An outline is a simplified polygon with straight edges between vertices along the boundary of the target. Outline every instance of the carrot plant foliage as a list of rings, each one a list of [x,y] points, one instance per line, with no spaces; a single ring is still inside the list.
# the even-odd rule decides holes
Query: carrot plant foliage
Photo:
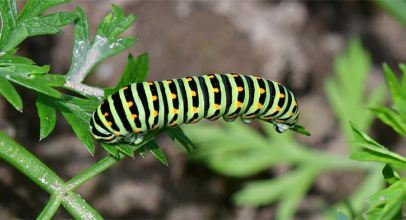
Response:
[[[118,84],[112,88],[100,88],[87,85],[82,83],[84,79],[98,63],[130,47],[136,43],[136,38],[130,36],[124,37],[117,37],[134,23],[135,15],[125,16],[123,11],[118,7],[112,4],[112,12],[102,20],[96,32],[94,39],[90,39],[87,19],[82,9],[78,6],[74,13],[64,12],[45,15],[39,15],[50,8],[68,1],[69,0],[28,0],[20,14],[17,14],[16,2],[12,0],[2,0],[0,4],[0,13],[2,24],[0,39],[0,92],[15,109],[22,112],[23,108],[22,99],[11,82],[18,84],[35,91],[37,95],[36,105],[40,121],[40,140],[46,138],[54,129],[56,122],[56,110],[60,111],[88,151],[93,155],[95,148],[89,125],[91,114],[105,97],[112,94],[122,87],[131,83],[145,81],[148,69],[148,53],[142,54],[135,59],[130,53],[126,67]],[[38,217],[38,219],[51,219],[60,205],[70,212],[75,219],[102,219],[101,215],[73,191],[73,190],[126,156],[134,156],[134,151],[138,150],[141,155],[145,155],[145,147],[163,163],[167,164],[165,157],[156,142],[152,140],[166,129],[148,133],[144,142],[137,146],[123,143],[114,145],[101,144],[111,154],[105,158],[67,182],[63,182],[54,172],[23,147],[0,132],[0,156],[27,176],[51,195],[49,202]],[[28,37],[37,35],[63,33],[59,28],[74,21],[74,37],[71,68],[66,75],[49,74],[50,66],[38,66],[30,59],[14,56],[17,46]],[[184,145],[187,150],[194,146],[178,127],[167,131],[170,137],[177,140]],[[84,98],[68,95],[55,89],[56,86],[70,90]]]

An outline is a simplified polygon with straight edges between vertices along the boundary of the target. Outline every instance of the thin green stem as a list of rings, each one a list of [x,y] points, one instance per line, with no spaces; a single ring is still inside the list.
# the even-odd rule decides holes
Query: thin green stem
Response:
[[[73,192],[67,192],[64,196],[62,203],[62,206],[76,219],[103,219],[101,215],[91,206],[83,199],[75,193]]]
[[[73,178],[69,181],[67,182],[67,186],[68,190],[72,191],[73,190],[79,186],[92,178],[102,172],[116,163],[125,157],[125,155],[124,154],[120,152],[118,156],[119,157],[115,157],[111,155],[110,155],[104,158],[97,163],[92,166]]]
[[[52,194],[57,194],[61,189],[65,188],[65,183],[49,168],[29,152],[24,148],[2,133],[0,133],[0,157],[5,160],[27,176],[38,185],[49,193]]]
[[[50,200],[49,201],[46,206],[37,218],[37,220],[46,220],[51,219],[59,207],[62,201],[61,197],[54,195],[52,195]]]

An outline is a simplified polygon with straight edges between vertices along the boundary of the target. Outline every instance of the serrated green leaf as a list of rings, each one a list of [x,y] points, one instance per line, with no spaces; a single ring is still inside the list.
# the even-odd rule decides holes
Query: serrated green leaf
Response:
[[[84,12],[78,6],[75,12],[77,16],[74,27],[75,29],[73,53],[73,56],[71,68],[66,76],[67,84],[64,85],[74,89],[83,85],[80,83],[94,67],[103,60],[118,53],[131,46],[136,42],[136,38],[132,37],[115,38],[134,22],[135,17],[131,15],[125,18],[118,7],[114,6],[113,5],[114,15],[110,14],[100,24],[93,42],[90,46],[88,23]],[[85,94],[89,95],[104,96],[104,91],[95,88],[91,91],[85,91]]]
[[[90,131],[90,127],[89,123],[91,116],[82,109],[81,107],[68,102],[64,102],[59,99],[54,99],[54,102],[65,118],[72,127],[73,130],[78,137],[89,151],[92,155],[94,152],[94,143]]]
[[[38,113],[40,120],[40,141],[48,136],[53,130],[55,126],[56,122],[56,112],[55,105],[52,98],[41,93],[37,92],[37,96],[36,105],[38,112]]]
[[[64,32],[58,28],[68,24],[75,19],[75,15],[71,13],[58,13],[37,17],[43,11],[55,5],[62,3],[66,1],[47,1],[31,0],[27,2],[21,13],[17,19],[17,13],[15,3],[14,1],[5,0],[0,2],[0,9],[2,21],[2,27],[8,27],[6,28],[2,28],[2,32],[0,42],[0,51],[7,51],[13,48],[19,44],[26,38],[30,36],[59,33],[63,33]]]
[[[119,155],[119,151],[117,150],[116,146],[112,144],[108,144],[101,142],[101,144],[105,150],[109,152],[111,154],[116,157]]]
[[[16,68],[16,66],[13,66],[13,68],[3,67],[0,68],[0,77],[3,77],[9,80],[26,87],[45,94],[56,98],[60,98],[62,95],[56,90],[36,80],[33,75],[29,75],[27,68]]]
[[[146,154],[145,147],[141,147],[137,149],[137,150],[143,158],[144,158]]]
[[[115,87],[111,88],[108,88],[104,89],[105,93],[105,96],[109,96],[109,95],[113,94],[120,89],[132,83],[141,82],[145,81],[147,75],[148,69],[148,53],[143,53],[145,54],[141,54],[135,61],[131,54],[129,54],[127,64],[125,69],[118,83]]]
[[[66,82],[65,78],[64,77],[60,75],[50,74],[44,74],[40,75],[33,75],[31,78],[36,81],[45,85],[55,87],[62,87]]]
[[[131,26],[135,19],[135,16],[132,14],[126,17],[125,16],[123,10],[118,7],[114,5],[112,5],[113,13],[108,15],[104,19],[100,24],[96,34],[97,35],[104,38],[115,38]]]
[[[134,152],[129,145],[123,144],[119,144],[115,146],[121,151],[128,156],[132,157],[134,156]]]
[[[115,91],[111,92],[113,93],[117,91],[117,90],[126,86],[130,84],[131,82],[131,78],[134,77],[135,69],[135,61],[132,55],[133,54],[129,54],[127,61],[126,67],[118,83],[114,89]]]
[[[0,2],[0,12],[1,22],[0,47],[0,51],[6,51],[10,50],[5,48],[7,44],[10,39],[13,32],[17,27],[17,11],[16,2],[13,0],[3,0],[1,1]],[[10,49],[14,48],[14,46],[10,48]]]
[[[100,104],[99,102],[93,100],[89,100],[71,96],[64,94],[63,99],[58,99],[58,102],[62,103],[72,109],[75,109],[79,111],[95,111],[96,109]]]
[[[27,58],[21,57],[15,57],[10,55],[12,55],[17,51],[16,49],[12,49],[10,50],[5,52],[1,52],[0,55],[0,68],[1,66],[20,65],[30,65],[34,63],[33,61]]]
[[[389,87],[391,94],[397,110],[401,113],[400,114],[406,117],[406,90],[402,88],[396,77],[387,64],[384,64],[383,66],[385,77]]]
[[[163,164],[168,165],[167,161],[163,153],[156,142],[153,140],[150,141],[144,145],[156,158],[160,160]]]
[[[354,37],[349,39],[347,49],[341,54],[337,55],[334,61],[334,76],[325,80],[324,86],[324,90],[332,107],[335,114],[339,120],[341,130],[347,140],[352,138],[352,134],[351,129],[346,122],[350,119],[357,123],[360,128],[364,130],[370,127],[374,119],[374,114],[371,112],[365,112],[365,104],[373,102],[382,102],[384,95],[384,91],[381,86],[379,86],[368,93],[373,94],[366,97],[365,82],[368,76],[371,65],[371,56],[369,52],[363,48],[360,38]],[[357,152],[360,148],[355,145],[349,145],[351,152]]]
[[[50,1],[38,0],[28,0],[25,5],[19,16],[19,19],[24,20],[24,19],[28,19],[31,17],[35,17],[39,15],[43,12],[52,7],[66,2],[68,2],[71,0],[54,0]]]
[[[149,67],[149,57],[148,53],[144,53],[137,57],[137,58],[135,62],[135,69],[134,78],[132,78],[130,82],[132,83],[137,82],[144,82],[147,76],[148,71]]]
[[[8,102],[10,102],[18,111],[22,111],[23,107],[23,104],[21,98],[11,83],[6,79],[2,77],[0,77],[0,94],[4,96]]]
[[[379,152],[371,150],[367,150],[365,151],[361,151],[350,155],[349,158],[354,160],[365,161],[378,161],[387,163],[391,163],[399,166],[406,167],[406,159],[401,159],[399,155],[393,155],[394,153],[391,154]],[[359,145],[364,146],[368,144],[366,144]]]
[[[377,147],[384,148],[383,146],[379,144],[371,138],[366,134],[359,129],[357,125],[356,125],[350,121],[349,123],[350,123],[353,133],[354,137],[357,142],[369,144],[373,145]]]
[[[369,108],[371,111],[375,113],[377,117],[383,121],[386,124],[390,126],[397,132],[403,135],[406,135],[406,127],[405,120],[398,113],[387,107],[382,105],[383,106],[377,107],[373,107]]]
[[[393,184],[394,183],[400,179],[402,179],[401,178],[395,167],[391,164],[387,163],[382,171],[382,173],[385,179],[389,184]]]
[[[190,153],[190,147],[196,150],[196,148],[192,141],[185,135],[180,127],[176,127],[176,128],[169,129],[165,132],[169,135],[172,140],[178,140],[181,145]]]

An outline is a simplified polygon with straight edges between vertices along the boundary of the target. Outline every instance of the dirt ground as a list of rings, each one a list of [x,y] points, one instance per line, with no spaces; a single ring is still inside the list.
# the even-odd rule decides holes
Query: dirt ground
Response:
[[[381,66],[384,61],[395,69],[396,65],[406,60],[406,31],[400,24],[369,1],[246,1],[73,1],[50,9],[46,13],[62,11],[73,12],[78,5],[86,12],[92,37],[101,21],[111,10],[111,3],[120,6],[127,16],[132,13],[136,15],[136,22],[121,36],[136,36],[138,40],[134,47],[106,60],[96,67],[86,80],[86,84],[108,87],[114,86],[125,67],[128,52],[136,56],[148,51],[150,58],[150,70],[147,80],[159,80],[204,74],[233,72],[256,75],[280,82],[292,90],[301,104],[301,122],[313,134],[312,138],[300,138],[301,142],[315,148],[340,154],[347,154],[340,143],[343,137],[337,133],[339,126],[329,105],[323,89],[323,81],[332,74],[334,56],[345,49],[349,36],[359,35],[364,45],[371,53],[374,65],[371,71],[371,78],[366,82],[369,89],[384,81]],[[149,153],[144,160],[139,156],[125,159],[86,183],[75,191],[107,219],[273,219],[275,205],[258,208],[244,208],[234,206],[229,197],[249,179],[236,179],[225,177],[215,173],[204,165],[189,162],[187,156],[180,151],[167,136],[163,135],[156,139],[168,159],[169,167],[164,166]],[[59,175],[65,182],[106,156],[107,152],[97,143],[95,156],[91,156],[73,132],[66,121],[59,112],[56,128],[48,138],[39,143],[39,122],[35,105],[35,92],[16,86],[23,99],[24,113],[19,113],[0,96],[0,131],[12,138],[36,156]],[[48,201],[49,195],[30,180],[3,160],[0,160],[0,219],[19,218],[36,218]],[[27,56],[39,65],[51,64],[51,73],[66,74],[71,64],[73,33],[73,23],[62,28],[66,34],[30,37],[19,46],[18,56]],[[300,206],[296,219],[323,219],[321,213],[312,203],[314,197],[328,198],[333,203],[343,198],[354,190],[363,174],[338,172],[320,176],[312,188],[312,192]],[[371,135],[379,142],[398,152],[402,152],[403,140],[380,121],[375,121]],[[73,218],[61,207],[54,218],[62,219]],[[18,1],[20,11],[25,1]],[[260,174],[250,179],[261,179]]]

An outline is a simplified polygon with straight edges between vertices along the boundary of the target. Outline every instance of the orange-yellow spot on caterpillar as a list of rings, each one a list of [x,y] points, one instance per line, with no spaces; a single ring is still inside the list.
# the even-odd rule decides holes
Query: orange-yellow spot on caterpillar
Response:
[[[195,121],[190,122],[190,124],[193,124],[197,122],[198,121],[193,120]]]
[[[192,108],[193,112],[197,112],[198,111],[198,107],[194,107]]]
[[[121,135],[120,134],[116,132],[117,133],[113,133],[117,136]]]
[[[266,117],[263,119],[268,120],[272,119],[270,118],[272,117]]]
[[[281,83],[277,82],[275,82],[279,85],[281,85]]]
[[[176,123],[174,122],[170,124],[171,127],[176,126]]]
[[[176,99],[177,95],[174,93],[172,93],[171,96],[172,99]]]
[[[210,75],[210,76],[207,77],[209,78],[214,78],[214,75]]]
[[[148,82],[148,85],[153,85],[155,83],[151,82]]]
[[[255,76],[256,79],[261,79],[261,77]]]
[[[278,106],[277,105],[275,111],[280,111],[281,108]]]
[[[265,89],[261,88],[259,90],[260,94],[264,94],[265,93]]]
[[[220,105],[218,104],[214,104],[214,107],[216,110],[220,108]]]
[[[233,77],[238,77],[238,74],[232,74]]]
[[[154,110],[154,114],[153,112],[154,117],[157,117],[158,113],[158,111]]]
[[[228,118],[234,118],[238,115],[231,115],[233,116],[229,116]]]
[[[191,91],[191,95],[194,96],[196,96],[196,91]]]
[[[108,122],[109,126],[112,126],[112,122]]]
[[[129,89],[128,88],[128,86],[127,86],[122,89],[123,90]]]
[[[137,114],[132,114],[131,117],[133,119],[137,118]]]
[[[285,95],[281,93],[280,96],[280,98],[285,98]]]
[[[171,84],[172,82],[173,81],[169,80],[165,82],[167,82],[167,84]]]
[[[250,115],[252,116],[247,116],[247,118],[254,118],[256,116],[254,115]]]
[[[217,117],[212,117],[214,118],[212,118],[208,119],[212,121],[217,119],[215,118]]]
[[[114,138],[112,137],[108,137],[110,138],[106,138],[105,140],[112,140]]]
[[[178,109],[174,108],[173,109],[173,113],[176,114],[178,113]]]
[[[219,91],[219,89],[217,88],[213,88],[213,92],[218,93]]]
[[[292,112],[290,112],[290,116],[291,116],[295,113]]]
[[[152,101],[156,101],[157,100],[157,96],[155,95],[153,96],[152,97]]]
[[[285,122],[282,120],[276,120],[276,121],[282,123],[280,122]]]
[[[241,92],[245,89],[242,87],[237,87],[237,91],[240,92]]]
[[[189,82],[193,80],[193,78],[187,78],[187,82],[188,80]]]
[[[134,132],[139,133],[141,131],[139,129],[135,129]]]
[[[101,104],[103,105],[104,104],[104,100]]]
[[[236,105],[237,107],[241,107],[242,103],[238,101],[237,100]]]
[[[257,103],[257,108],[261,108],[262,106],[262,104],[261,103]]]
[[[297,106],[297,102],[294,102],[294,105]]]
[[[109,115],[107,111],[106,113],[105,111],[104,116],[108,116]]]
[[[159,126],[157,125],[153,127],[153,130],[155,130],[159,128]]]
[[[127,106],[129,109],[132,105],[133,107],[133,103],[134,102],[131,101],[127,102]]]

